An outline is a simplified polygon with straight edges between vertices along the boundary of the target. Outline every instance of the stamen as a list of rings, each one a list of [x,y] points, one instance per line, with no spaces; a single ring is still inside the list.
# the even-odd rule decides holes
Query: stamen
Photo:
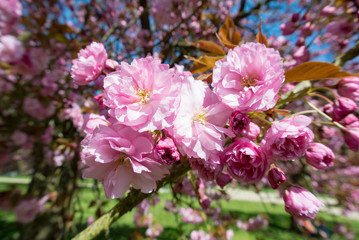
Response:
[[[144,104],[147,104],[150,99],[151,94],[152,90],[136,89],[136,93],[140,98],[136,100]]]
[[[247,75],[247,74],[243,76],[242,75],[242,80],[241,85],[247,87],[255,86],[257,85],[258,77],[256,74],[252,73],[253,74]]]
[[[200,109],[199,112],[200,113],[198,113],[193,117],[193,121],[196,121],[202,124],[205,124],[207,122],[207,118],[204,116],[208,113],[203,109]]]
[[[115,172],[119,166],[123,166],[126,167],[130,165],[130,162],[127,160],[125,160],[129,157],[126,154],[122,153],[121,155],[116,161],[115,170],[114,168]]]

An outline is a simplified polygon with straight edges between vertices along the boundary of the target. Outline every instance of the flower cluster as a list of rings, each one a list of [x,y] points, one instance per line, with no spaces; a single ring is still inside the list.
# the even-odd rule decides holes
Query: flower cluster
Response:
[[[184,71],[182,66],[171,67],[155,57],[135,58],[131,63],[123,62],[119,64],[108,58],[102,44],[94,43],[79,52],[79,58],[74,60],[72,72],[76,84],[83,85],[95,80],[101,75],[100,94],[95,97],[101,108],[101,114],[91,114],[84,117],[83,130],[86,136],[82,142],[82,162],[86,166],[83,176],[96,179],[103,182],[107,198],[119,198],[131,187],[146,193],[156,190],[158,181],[168,174],[171,165],[181,161],[189,161],[194,174],[198,177],[195,181],[197,185],[188,189],[177,183],[173,190],[177,192],[184,192],[197,197],[202,208],[208,210],[212,201],[205,192],[205,181],[215,181],[222,188],[234,179],[241,183],[251,183],[260,182],[267,173],[269,182],[273,189],[288,188],[287,180],[283,171],[274,165],[279,161],[288,162],[305,156],[308,163],[317,169],[325,169],[331,167],[334,161],[334,153],[323,144],[313,143],[314,134],[309,127],[313,119],[303,115],[294,115],[271,122],[269,126],[261,125],[261,121],[270,122],[266,119],[256,118],[256,112],[272,109],[278,100],[278,94],[284,80],[283,66],[279,52],[260,43],[245,43],[230,50],[225,58],[216,62],[213,72],[213,81],[212,86],[202,81],[196,80],[190,72]],[[287,212],[294,213],[300,201],[292,187],[286,190],[285,198]],[[355,111],[356,106],[346,110],[345,100],[338,99],[333,108],[340,119]],[[181,207],[180,211],[187,221],[199,221],[200,216],[192,220],[193,213]],[[304,210],[301,216],[312,218],[319,208],[320,204],[306,216]],[[86,69],[92,70],[86,79],[82,77]],[[303,208],[307,207],[307,201],[302,201]]]

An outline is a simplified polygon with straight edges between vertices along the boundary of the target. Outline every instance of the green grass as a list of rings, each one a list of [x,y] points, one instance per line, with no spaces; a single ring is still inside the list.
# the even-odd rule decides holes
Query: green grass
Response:
[[[305,236],[294,232],[290,230],[290,217],[284,210],[284,205],[276,205],[242,201],[229,201],[221,200],[220,203],[222,207],[222,213],[230,215],[233,219],[233,223],[230,227],[235,233],[233,240],[239,239],[248,240],[254,239],[261,240],[284,240],[309,239]],[[158,238],[159,240],[178,239],[188,239],[191,231],[201,229],[205,231],[214,224],[210,221],[198,225],[190,224],[186,224],[176,220],[176,216],[163,210],[165,199],[170,199],[170,194],[166,193],[162,193],[160,203],[150,209],[153,216],[153,221],[162,224],[164,228],[164,232]],[[109,210],[116,204],[117,200],[110,200],[106,199],[103,191],[95,192],[88,188],[83,188],[80,193],[80,197],[76,201],[75,207],[77,210],[84,209],[75,215],[75,221],[76,225],[73,228],[72,236],[86,227],[87,218],[95,216],[96,207],[89,207],[91,200],[105,201],[107,203],[103,207],[103,211]],[[133,220],[133,211],[124,216],[113,224],[108,233],[97,238],[98,239],[106,239],[106,238],[123,240],[128,239],[132,239],[133,232],[140,232],[143,236],[147,228],[139,228],[134,225]],[[0,222],[1,226],[0,235],[0,240],[15,239],[18,237],[18,229],[19,225],[15,222],[15,217],[12,212],[2,211],[0,214]],[[237,228],[234,220],[239,218],[245,220],[251,217],[255,217],[260,213],[268,216],[269,224],[268,228],[253,232],[247,232]],[[334,216],[324,213],[319,213],[320,218],[324,220],[327,225],[331,230],[335,222],[347,224],[354,230],[357,236],[359,236],[359,222],[351,220],[341,216]],[[0,192],[9,188],[9,184],[0,183]],[[333,234],[332,239],[345,239]],[[27,185],[18,185],[24,192]],[[195,203],[196,207],[199,204]]]

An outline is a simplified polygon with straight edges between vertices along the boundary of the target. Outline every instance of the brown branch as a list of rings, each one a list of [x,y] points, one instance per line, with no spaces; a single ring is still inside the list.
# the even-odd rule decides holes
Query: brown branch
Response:
[[[96,221],[88,227],[73,238],[73,240],[88,240],[93,239],[100,234],[109,228],[112,224],[114,222],[126,213],[130,211],[143,200],[150,196],[152,193],[147,194],[135,189],[131,189],[127,196],[119,201],[111,210],[102,216]],[[189,162],[187,160],[181,163],[173,165],[170,170],[171,174],[166,177],[160,181],[157,182],[157,191],[162,187],[169,183],[174,182],[180,177],[186,173],[190,168]]]
[[[243,19],[256,12],[259,12],[262,8],[262,7],[266,5],[273,0],[266,0],[262,2],[260,2],[250,10],[248,12],[244,12],[244,5],[243,7],[243,11],[239,11],[239,13],[234,19],[234,23],[237,24],[242,19]],[[245,4],[244,2],[243,4]],[[242,5],[242,2],[241,3]]]

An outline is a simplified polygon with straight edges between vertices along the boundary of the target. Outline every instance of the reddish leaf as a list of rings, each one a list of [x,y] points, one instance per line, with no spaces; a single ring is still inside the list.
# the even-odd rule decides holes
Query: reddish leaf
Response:
[[[225,55],[225,53],[221,46],[217,45],[216,43],[204,40],[200,40],[197,42],[192,44],[195,46],[201,49],[209,52],[216,53],[220,55]]]
[[[230,17],[228,14],[225,23],[220,27],[219,32],[220,37],[223,39],[223,42],[228,43],[235,44],[233,45],[238,45],[241,37],[240,33],[236,30],[236,27],[233,21]]]
[[[336,79],[351,76],[358,76],[358,74],[353,74],[343,71],[342,68],[331,63],[323,62],[307,62],[300,64],[293,68],[285,72],[285,83],[292,82],[298,82],[307,80],[330,79]]]
[[[261,30],[261,20],[260,20],[258,28],[258,34],[256,36],[258,44],[259,43],[261,43],[264,44],[267,48],[268,46],[267,38],[264,35]]]

